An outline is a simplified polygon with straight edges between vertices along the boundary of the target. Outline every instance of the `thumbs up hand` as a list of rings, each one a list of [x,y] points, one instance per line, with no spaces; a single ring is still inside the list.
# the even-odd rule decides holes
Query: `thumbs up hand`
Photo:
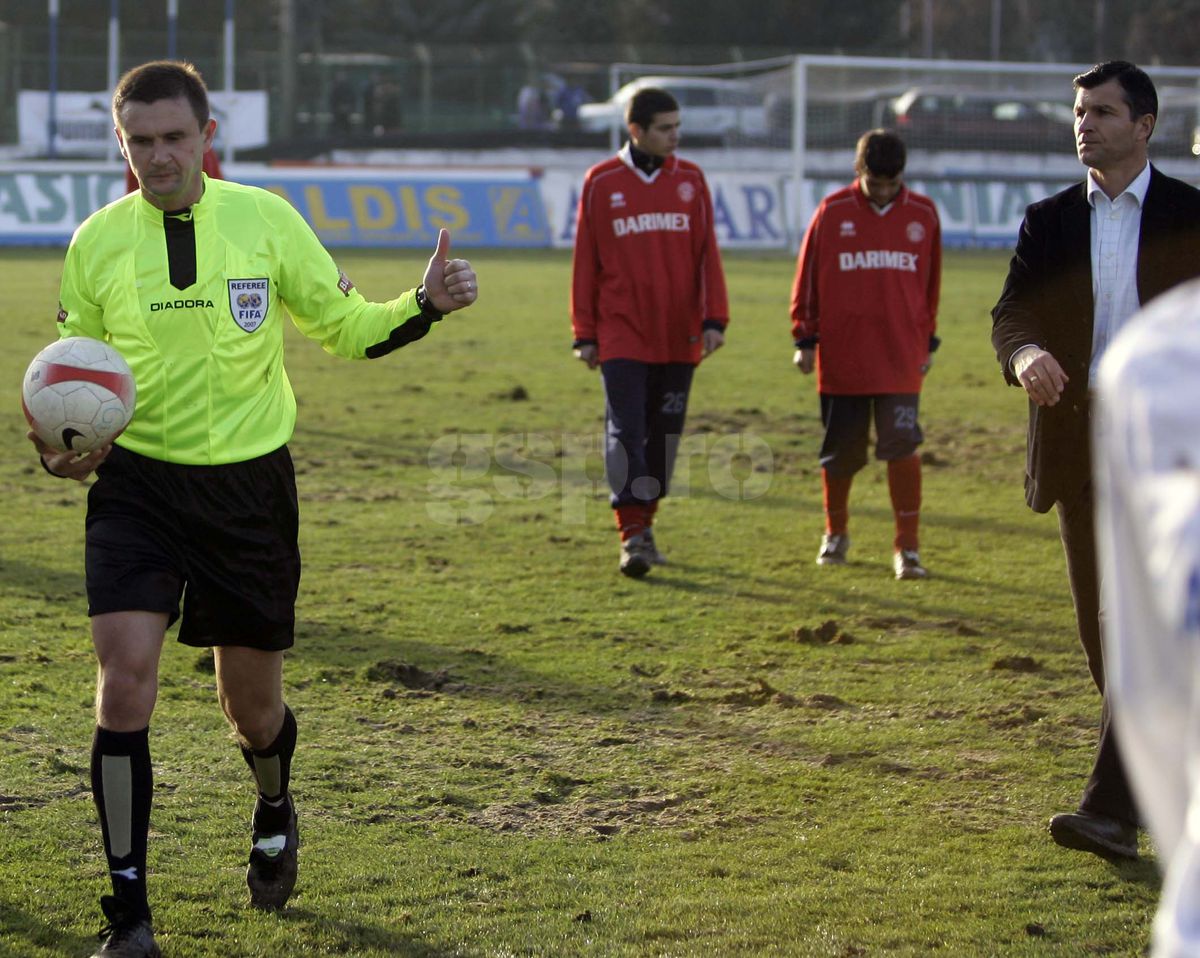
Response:
[[[430,302],[439,312],[448,313],[468,306],[476,301],[478,293],[476,275],[469,262],[462,259],[448,259],[450,244],[449,230],[442,229],[439,234],[437,246],[429,262],[422,282]]]

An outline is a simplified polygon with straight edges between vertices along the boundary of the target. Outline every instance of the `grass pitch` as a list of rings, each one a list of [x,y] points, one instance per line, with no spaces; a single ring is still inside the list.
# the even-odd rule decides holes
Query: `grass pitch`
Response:
[[[340,362],[294,334],[287,355],[301,416],[292,447],[300,479],[304,565],[298,640],[284,678],[301,733],[294,771],[302,840],[299,890],[285,913],[263,916],[246,907],[243,875],[253,788],[216,705],[210,657],[168,641],[152,738],[157,788],[150,847],[150,888],[163,950],[174,956],[828,956],[1140,954],[1159,890],[1150,847],[1141,863],[1119,865],[1055,848],[1044,831],[1049,814],[1073,807],[1090,765],[1099,708],[1076,640],[1055,521],[1023,506],[1024,401],[1002,383],[989,347],[990,310],[1004,277],[1003,253],[948,254],[938,353],[923,396],[925,479],[922,555],[933,578],[897,584],[890,574],[891,515],[883,466],[873,461],[854,483],[849,566],[823,569],[813,564],[821,529],[815,384],[792,369],[787,307],[793,261],[780,255],[727,255],[733,315],[727,346],[697,371],[675,496],[663,503],[655,536],[672,563],[636,583],[617,574],[617,544],[600,469],[601,386],[569,353],[568,254],[474,252],[482,301],[385,361]],[[84,488],[43,475],[26,441],[16,393],[25,364],[52,336],[61,251],[7,251],[0,300],[11,345],[0,362],[11,405],[0,439],[0,956],[85,955],[94,940],[105,868],[87,782],[94,673],[81,584]],[[383,251],[338,257],[366,296],[385,299],[419,278],[423,257]]]

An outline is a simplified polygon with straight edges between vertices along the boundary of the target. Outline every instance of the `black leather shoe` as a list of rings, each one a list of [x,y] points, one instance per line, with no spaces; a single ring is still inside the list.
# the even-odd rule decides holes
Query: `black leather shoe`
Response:
[[[1090,852],[1106,857],[1116,857],[1136,860],[1138,856],[1136,827],[1117,819],[1080,810],[1079,812],[1058,814],[1049,821],[1049,830],[1054,842],[1063,847]]]

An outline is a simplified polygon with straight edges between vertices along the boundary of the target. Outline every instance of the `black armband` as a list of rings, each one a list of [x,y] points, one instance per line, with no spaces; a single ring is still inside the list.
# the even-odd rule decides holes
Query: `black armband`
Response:
[[[814,336],[801,339],[795,340],[794,345],[796,349],[806,350],[807,349],[814,349],[817,347],[820,337]]]
[[[422,313],[407,319],[403,324],[393,329],[387,340],[368,347],[365,352],[365,357],[369,359],[379,358],[422,338],[429,332],[434,320]]]
[[[941,341],[939,337],[931,334],[929,338],[929,343],[928,350],[931,354],[939,348]]]
[[[596,339],[588,338],[583,338],[581,339],[576,339],[572,344],[572,349],[578,349],[584,346],[594,346],[598,345],[598,341]]]
[[[727,324],[724,320],[709,318],[702,321],[702,330],[715,330],[723,333]]]
[[[365,357],[369,359],[379,358],[422,338],[428,333],[433,324],[441,320],[445,316],[431,304],[423,284],[417,287],[414,296],[416,304],[420,310],[418,314],[409,318],[393,330],[386,340],[368,347],[365,352]]]

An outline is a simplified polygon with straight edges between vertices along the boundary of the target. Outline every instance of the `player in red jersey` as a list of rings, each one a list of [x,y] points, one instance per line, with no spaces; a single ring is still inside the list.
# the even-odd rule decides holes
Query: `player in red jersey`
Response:
[[[935,334],[941,270],[941,230],[935,204],[902,183],[907,151],[902,140],[892,132],[872,129],[858,140],[855,165],[856,182],[825,198],[816,211],[801,245],[792,295],[791,310],[795,365],[805,374],[817,369],[824,438],[820,451],[826,526],[816,563],[823,565],[844,564],[848,547],[848,502],[853,476],[866,465],[870,419],[875,418],[876,457],[887,462],[888,483],[895,517],[894,572],[897,579],[919,579],[928,575],[918,553],[918,527],[921,498],[921,465],[915,449],[924,440],[917,416],[920,389],[938,340]]]
[[[700,168],[676,156],[681,118],[677,101],[663,89],[645,88],[634,95],[625,111],[630,140],[616,155],[587,171],[578,208],[571,303],[575,355],[591,369],[600,367],[606,399],[605,466],[621,542],[620,571],[637,578],[664,561],[654,543],[652,525],[658,503],[666,493],[685,418],[691,381],[696,364],[723,344],[728,315],[726,287],[714,231],[712,199]]]

